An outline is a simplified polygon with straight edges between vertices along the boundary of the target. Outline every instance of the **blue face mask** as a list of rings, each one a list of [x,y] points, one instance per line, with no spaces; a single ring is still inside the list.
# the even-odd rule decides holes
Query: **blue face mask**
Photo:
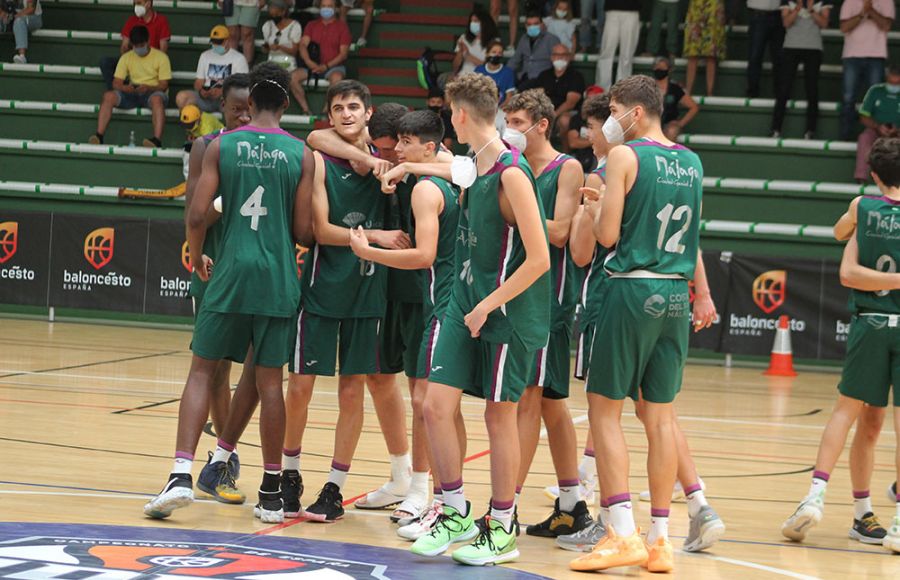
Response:
[[[227,52],[227,48],[223,45],[212,45],[212,48],[213,52],[219,55],[223,55]]]
[[[469,31],[470,29],[471,34],[476,35],[476,36],[480,34],[481,30],[481,26],[480,22],[471,22],[469,26]]]
[[[134,51],[138,56],[143,57],[147,56],[148,55],[150,50],[149,46],[146,46],[142,47],[136,47],[135,46]]]
[[[896,94],[900,93],[900,84],[886,84],[886,88],[888,92],[892,94]]]
[[[321,8],[320,13],[321,17],[325,19],[330,19],[335,16],[335,12],[334,8],[330,7]]]
[[[538,37],[541,32],[541,25],[530,25],[526,27],[526,32],[529,37],[534,38]]]

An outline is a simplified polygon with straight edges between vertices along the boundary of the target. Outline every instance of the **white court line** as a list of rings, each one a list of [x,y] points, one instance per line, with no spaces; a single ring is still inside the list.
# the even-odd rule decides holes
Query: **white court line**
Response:
[[[694,557],[710,559],[726,563],[767,572],[800,580],[821,580],[816,576],[812,576],[752,562],[708,554],[695,554],[682,552],[682,554]]]

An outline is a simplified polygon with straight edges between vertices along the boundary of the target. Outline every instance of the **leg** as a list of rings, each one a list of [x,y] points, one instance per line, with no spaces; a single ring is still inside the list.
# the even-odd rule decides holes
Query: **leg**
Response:
[[[255,49],[254,40],[255,28],[246,26],[241,26],[240,29],[241,40],[243,49],[243,54],[248,63],[252,66],[254,59],[254,53]]]
[[[15,47],[19,55],[25,56],[28,48],[28,37],[29,33],[40,28],[41,24],[41,16],[27,16],[18,18],[13,21],[13,30],[15,41]]]
[[[639,40],[640,28],[640,23],[639,14],[632,12],[627,12],[622,20],[621,33],[621,39],[619,49],[619,62],[616,77],[617,81],[631,76],[633,69],[633,61]]]
[[[518,20],[518,0],[507,0],[507,7],[510,19],[509,32],[510,43],[512,46],[516,46],[517,35],[519,23]]]
[[[152,95],[149,100],[152,116],[153,135],[156,139],[161,140],[165,124],[165,104],[163,98],[159,95]]]
[[[596,28],[597,26],[597,37],[596,46],[601,46],[603,36],[605,29],[606,12],[605,11],[605,0],[595,0]]]
[[[753,10],[749,18],[749,46],[747,88],[747,96],[753,98],[759,97],[760,92],[760,81],[766,38],[766,23],[765,16]]]
[[[856,101],[856,91],[862,77],[862,68],[861,59],[855,58],[844,58],[843,63],[842,88],[842,100],[840,118],[840,139],[846,141],[852,139],[852,133],[857,122]]]
[[[227,41],[229,47],[235,50],[239,50],[239,41],[241,33],[241,27],[238,25],[228,25],[229,37]]]
[[[285,402],[286,410],[286,430],[282,448],[289,450],[293,450],[301,448],[304,433],[308,418],[308,409],[311,399],[316,378],[314,375],[302,375],[290,372]]]
[[[433,457],[433,467],[436,473],[440,473],[441,485],[450,484],[462,480],[462,454],[457,426],[460,403],[462,391],[456,388],[436,383],[430,383],[424,402],[424,419]]]
[[[778,89],[776,104],[774,111],[771,129],[780,133],[782,129],[788,101],[790,97],[792,83],[797,71],[800,61],[798,51],[791,49],[787,49],[784,53],[784,65]]]
[[[512,504],[515,497],[516,475],[519,471],[521,456],[520,444],[517,425],[517,403],[488,401],[486,404],[485,417],[491,452],[490,456],[492,505],[496,508],[501,505]]]
[[[541,387],[532,386],[527,388],[519,401],[517,413],[517,427],[521,452],[516,484],[516,493],[520,491],[526,479],[536,452],[540,437],[542,391]]]
[[[363,410],[365,375],[345,375],[338,378],[338,392],[339,414],[336,427],[333,459],[334,463],[350,467],[359,439],[363,424]]]
[[[852,486],[853,491],[868,491],[870,486],[872,474],[874,469],[874,456],[875,446],[879,437],[884,421],[886,412],[885,408],[865,405],[860,413],[850,451],[849,461]]]
[[[647,38],[646,52],[653,56],[657,56],[659,49],[662,23],[666,10],[666,4],[659,0],[655,0],[652,9],[651,23]],[[671,30],[667,29],[667,42],[672,35]]]
[[[714,57],[706,59],[706,96],[713,96],[717,71],[718,58]]]
[[[867,128],[859,136],[857,142],[856,165],[854,178],[861,183],[868,182],[870,179],[868,161],[868,156],[871,149],[878,136],[877,132],[873,129]]]
[[[773,94],[777,94],[777,89],[781,75],[781,70],[783,58],[783,47],[785,34],[785,30],[782,24],[780,12],[769,17],[768,28],[768,37],[769,51],[772,64],[773,84]]]
[[[556,122],[557,122],[558,134],[561,140],[563,150],[569,151],[567,134],[570,126],[572,116],[571,113],[565,113],[557,117]]]
[[[864,406],[864,402],[840,394],[838,400],[823,433],[820,444],[815,466],[816,471],[830,474],[833,470],[845,445],[850,428],[858,417]]]
[[[673,57],[677,54],[679,42],[682,38],[679,28],[679,3],[673,3],[665,4],[666,16],[666,43],[668,56]]]
[[[607,91],[612,85],[612,72],[615,53],[619,42],[620,26],[617,18],[613,17],[607,20],[603,33],[602,42],[596,72],[597,83]]]
[[[176,107],[180,110],[187,106],[192,104],[196,104],[197,100],[197,93],[192,90],[182,90],[177,93],[175,101],[176,103]]]
[[[675,484],[679,462],[675,437],[673,407],[671,403],[655,403],[644,400],[643,421],[649,444],[647,460],[647,466],[651,495],[651,511],[668,514],[671,502],[671,494]],[[648,543],[653,543],[654,538],[648,538]]]
[[[209,360],[193,355],[187,382],[183,391],[179,407],[176,451],[194,456],[197,445],[204,426],[209,415],[211,387],[220,361]]]
[[[817,126],[817,122],[819,110],[819,101],[818,88],[820,73],[820,69],[822,62],[822,51],[807,51],[806,57],[804,62],[807,105],[806,128],[808,132],[815,133]]]
[[[102,136],[108,127],[113,110],[119,104],[119,97],[117,91],[106,91],[103,96],[98,116],[97,130],[97,134]]]
[[[424,418],[424,404],[429,382],[425,379],[411,379],[410,392],[412,403],[412,467],[414,472],[427,472],[432,464],[430,446],[428,441]],[[440,482],[436,476],[435,481]]]
[[[564,482],[580,481],[577,457],[577,439],[573,422],[566,401],[549,399],[544,398],[542,402],[542,414],[548,435],[548,441],[556,475],[558,480]]]
[[[256,366],[255,371],[260,404],[260,433],[263,461],[267,470],[271,467],[280,471],[282,450],[282,444],[285,438],[285,404],[282,392],[282,378],[283,372],[281,367],[276,368]]]
[[[409,453],[409,447],[406,429],[406,407],[395,380],[395,375],[377,374],[367,376],[366,380],[388,451],[392,455],[403,455]]]
[[[225,426],[221,432],[216,431],[219,438],[233,448],[238,444],[239,440],[249,423],[259,403],[259,398],[256,383],[255,367],[249,362],[253,359],[249,353],[236,389],[231,399],[228,417]]]
[[[225,426],[227,422],[231,400],[230,381],[231,362],[223,360],[217,366],[211,385],[211,396],[210,414],[212,421],[214,430],[217,436],[225,430]]]
[[[698,58],[693,56],[688,58],[686,73],[686,80],[684,89],[687,94],[692,95],[697,72]]]
[[[298,68],[292,72],[290,86],[292,95],[305,114],[310,114],[310,110],[303,85],[309,75],[308,69],[303,68]]]
[[[604,495],[608,498],[628,495],[629,491],[628,481],[629,461],[627,446],[621,424],[621,416],[624,400],[614,400],[592,393],[588,393],[590,427],[596,451],[598,479]],[[630,535],[633,531],[616,529],[619,534]]]
[[[99,67],[107,90],[112,90],[112,84],[116,67],[118,62],[119,57],[102,57],[99,62]]]
[[[337,83],[344,79],[344,73],[340,71],[334,71],[329,75],[328,75],[327,79],[330,85],[336,84]]]
[[[365,12],[362,28],[361,39],[367,39],[369,30],[373,20],[374,8],[374,0],[363,0],[363,8]]]
[[[592,12],[594,4],[594,0],[580,0],[580,7],[579,44],[583,50],[587,50],[592,44],[591,22],[592,18]]]

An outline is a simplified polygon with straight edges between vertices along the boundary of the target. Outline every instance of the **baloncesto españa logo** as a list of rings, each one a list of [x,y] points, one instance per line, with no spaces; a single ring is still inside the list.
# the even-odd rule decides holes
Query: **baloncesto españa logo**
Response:
[[[759,274],[751,284],[751,295],[753,302],[766,316],[771,314],[784,305],[788,295],[788,275],[786,270],[771,270]],[[774,331],[777,326],[778,317],[759,317],[752,314],[740,315],[731,313],[729,319],[729,334],[736,336],[745,336],[762,337],[764,331]],[[806,328],[806,321],[790,318],[790,330],[796,332],[804,332]]]
[[[18,247],[18,229],[19,225],[17,222],[9,221],[0,223],[0,265],[6,262],[15,255]]]
[[[63,289],[68,290],[90,292],[96,287],[129,287],[133,284],[131,277],[113,272],[101,272],[113,259],[115,251],[115,227],[102,227],[93,230],[86,235],[83,244],[83,258],[96,272],[80,270],[71,271],[64,267],[63,272]]]

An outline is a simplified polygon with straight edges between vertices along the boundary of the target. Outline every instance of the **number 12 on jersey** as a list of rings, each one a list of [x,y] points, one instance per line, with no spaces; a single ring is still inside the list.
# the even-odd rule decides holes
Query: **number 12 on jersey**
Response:
[[[692,211],[689,206],[683,205],[676,208],[669,202],[655,217],[661,222],[657,242],[657,248],[671,253],[683,254],[686,248],[680,241],[689,228],[692,220]],[[683,226],[666,240],[665,236],[668,230],[670,222],[675,221],[675,222],[684,220]]]
[[[260,217],[268,214],[267,208],[262,205],[262,199],[265,190],[263,186],[258,186],[250,195],[241,207],[239,212],[242,216],[251,218],[250,228],[254,231],[258,231],[259,221]]]

